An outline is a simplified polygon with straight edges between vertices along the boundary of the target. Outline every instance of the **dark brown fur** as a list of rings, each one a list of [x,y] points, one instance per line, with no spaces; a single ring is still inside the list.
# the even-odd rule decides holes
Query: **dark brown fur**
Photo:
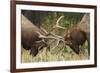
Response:
[[[89,14],[85,14],[82,19],[81,22],[80,21],[77,25],[73,26],[70,28],[66,30],[66,34],[64,38],[66,42],[66,44],[70,46],[78,55],[80,51],[80,46],[82,46],[85,42],[87,39],[88,43],[88,53],[90,56],[90,19]]]
[[[84,43],[86,40],[86,33],[83,31],[79,29],[75,28],[72,28],[70,29],[68,35],[67,33],[65,37],[64,37],[67,45],[68,45],[78,54],[79,54],[80,48],[79,46],[84,44]]]

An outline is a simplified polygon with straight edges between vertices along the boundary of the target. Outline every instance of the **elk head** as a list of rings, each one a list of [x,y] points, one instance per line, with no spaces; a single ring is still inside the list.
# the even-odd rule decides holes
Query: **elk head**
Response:
[[[78,29],[74,27],[72,29],[71,27],[68,31],[70,32],[66,34],[64,38],[65,42],[65,44],[70,46],[75,52],[75,53],[79,54],[80,50],[80,46],[83,45],[86,40],[86,33],[80,29]]]
[[[59,21],[65,16],[61,16],[57,21],[55,26],[54,27],[54,28],[58,28],[65,29],[65,35],[61,38],[63,38],[63,42],[71,48],[72,48],[73,51],[77,54],[79,54],[80,50],[80,46],[82,46],[85,42],[87,39],[87,33],[78,26],[77,25],[73,26],[70,28],[68,28],[68,29],[59,25]],[[83,21],[84,22],[86,21],[84,21],[83,20],[85,18],[83,17],[82,21],[81,20],[81,24],[82,22]],[[85,15],[85,17],[86,17],[86,16]],[[87,22],[86,23],[87,25]],[[89,41],[88,40],[88,42],[89,42]]]

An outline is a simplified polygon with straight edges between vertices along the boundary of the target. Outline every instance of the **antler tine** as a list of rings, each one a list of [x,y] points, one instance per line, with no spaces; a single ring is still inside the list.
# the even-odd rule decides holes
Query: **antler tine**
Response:
[[[55,34],[52,32],[49,33],[49,34],[60,39],[63,39],[63,37]]]
[[[47,34],[49,33],[46,31],[47,30],[42,27],[40,27],[42,31],[46,33]]]
[[[63,18],[64,18],[64,16],[60,16],[57,21],[55,26],[52,28],[59,28],[66,29],[66,28],[59,25],[59,21]]]
[[[39,34],[39,38],[48,39],[56,39],[57,40],[59,38],[57,37],[53,36],[55,37],[51,36],[46,36],[41,34],[41,33],[37,31],[35,32]]]
[[[46,36],[42,35],[40,32],[36,31],[35,31],[38,35],[39,33],[39,38],[46,38]]]
[[[60,20],[65,16],[60,16],[57,21],[56,24],[58,25]]]
[[[60,41],[61,41],[65,43],[64,39],[61,39],[57,38],[56,41],[57,39],[56,45],[51,49],[54,49],[59,45]]]

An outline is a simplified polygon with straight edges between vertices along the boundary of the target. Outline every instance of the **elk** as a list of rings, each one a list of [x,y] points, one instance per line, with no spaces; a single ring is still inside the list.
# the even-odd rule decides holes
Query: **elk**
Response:
[[[36,56],[38,54],[39,50],[40,50],[45,47],[49,47],[48,43],[46,42],[48,38],[49,39],[55,39],[57,38],[53,35],[54,36],[48,36],[49,34],[52,35],[51,34],[47,32],[44,28],[40,27],[39,27],[34,24],[29,20],[27,19],[29,18],[25,17],[22,13],[21,18],[22,21],[21,26],[21,43],[23,48],[27,50],[30,50],[30,54],[32,54],[32,56]]]
[[[86,36],[86,32],[85,32],[80,29],[76,28],[73,28],[69,29],[70,33],[69,33],[64,36],[65,44],[70,46],[75,52],[75,53],[79,54],[80,50],[81,50],[80,47],[81,46],[84,44],[87,39]]]
[[[32,23],[22,14],[21,17],[22,22],[21,25],[21,42],[24,49],[30,50],[30,54],[33,54],[31,55],[36,56],[38,53],[39,49],[41,49],[46,46],[47,46],[47,45],[43,38],[45,38],[45,36],[47,33],[47,32],[39,28]]]
[[[66,42],[66,44],[70,46],[78,55],[81,49],[82,50],[80,46],[82,46],[85,42],[87,39],[88,43],[88,55],[90,55],[90,46],[89,48],[90,44],[90,33],[89,29],[90,31],[89,22],[89,14],[85,14],[82,19],[80,23],[79,23],[75,26],[74,26],[67,30],[68,33],[66,34],[64,38]]]
[[[59,25],[59,21],[65,16],[62,16],[57,20],[56,25],[52,28],[58,28],[65,29],[65,34],[62,38],[64,43],[70,47],[70,49],[71,47],[73,51],[77,54],[79,54],[80,50],[81,50],[80,46],[82,46],[85,42],[87,39],[88,43],[88,53],[90,56],[90,47],[89,49],[90,43],[90,34],[89,29],[90,31],[89,24],[89,14],[85,14],[82,19],[81,22],[80,22],[76,25],[75,26],[73,25],[72,27],[68,28],[68,29]],[[58,46],[59,42],[58,43],[56,46]]]

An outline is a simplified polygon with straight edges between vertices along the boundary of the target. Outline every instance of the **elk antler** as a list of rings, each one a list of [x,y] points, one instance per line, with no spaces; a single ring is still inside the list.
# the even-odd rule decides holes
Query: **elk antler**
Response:
[[[45,33],[48,34],[48,32],[46,31],[47,30],[42,27],[39,28]]]
[[[57,41],[56,44],[52,49],[56,48],[59,44],[61,42],[59,41],[65,42],[63,37],[61,36],[59,36],[55,34],[52,32],[48,33],[53,36],[56,40]],[[60,20],[63,18],[64,18],[64,16],[60,16],[56,22],[56,25],[52,27],[54,28],[52,29],[57,28],[66,29],[66,28],[59,25]]]
[[[56,45],[51,49],[57,48],[56,47],[59,45],[60,41],[64,42],[64,38],[61,36],[59,36],[55,34],[52,32],[49,34],[52,35],[57,42],[56,41]],[[52,45],[52,42],[51,43]]]
[[[52,28],[59,28],[66,29],[66,28],[59,25],[59,21],[63,18],[64,18],[64,16],[60,16],[57,21],[55,26]]]
[[[57,42],[56,42],[56,45],[52,49],[56,48],[58,46],[61,40],[62,42],[65,42],[64,39],[62,36],[60,36],[53,33],[52,31],[48,33],[44,28],[41,28],[41,30],[46,33],[46,35],[42,35],[40,32],[36,31],[36,33],[38,33],[39,34],[39,38],[42,38],[44,40],[44,39],[55,39]],[[53,27],[53,30],[55,28],[67,29],[66,28],[59,25],[60,20],[65,16],[60,16],[56,22],[56,25]],[[52,44],[52,42],[50,44]],[[53,41],[54,42],[54,41]]]
[[[54,36],[55,37],[51,36],[47,36],[49,35],[53,35],[54,34],[43,35],[39,32],[38,31],[34,31],[39,34],[39,38],[48,39],[57,39],[55,40],[59,39],[57,38]]]

